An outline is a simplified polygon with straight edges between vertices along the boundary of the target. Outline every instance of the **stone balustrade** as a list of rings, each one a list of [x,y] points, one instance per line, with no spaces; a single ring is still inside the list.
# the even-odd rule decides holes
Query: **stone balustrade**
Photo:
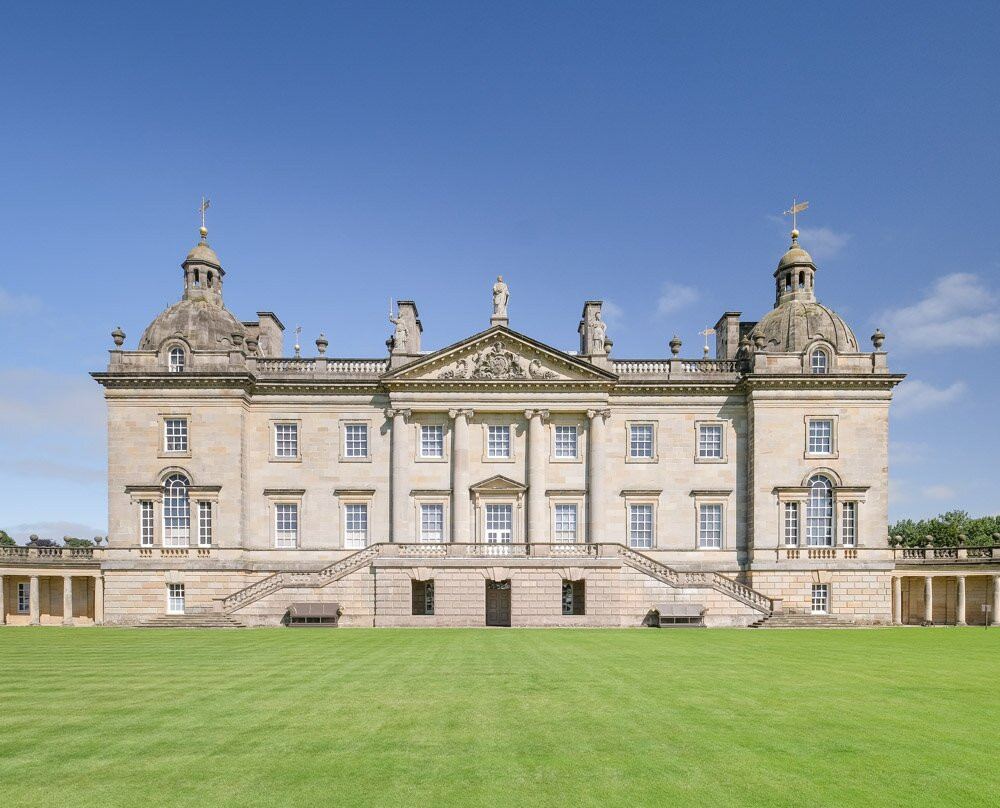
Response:
[[[966,545],[937,547],[933,546],[899,547],[892,548],[893,557],[896,562],[901,564],[920,563],[981,563],[1000,562],[1000,545],[995,544],[986,546],[972,546]]]
[[[7,565],[27,564],[31,565],[44,564],[78,564],[99,562],[106,557],[107,547],[68,547],[0,546],[0,564]]]
[[[641,376],[645,377],[656,376],[677,377],[693,374],[736,375],[747,371],[747,364],[743,359],[721,360],[714,359],[692,360],[670,359],[650,359],[628,360],[611,360],[611,370],[619,376]]]

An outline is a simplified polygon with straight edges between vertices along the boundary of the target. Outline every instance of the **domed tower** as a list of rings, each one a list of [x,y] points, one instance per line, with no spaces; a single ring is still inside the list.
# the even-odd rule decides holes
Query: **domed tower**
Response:
[[[247,336],[246,327],[225,308],[222,295],[225,272],[216,253],[207,243],[207,230],[203,225],[200,230],[201,238],[182,263],[183,275],[183,299],[169,307],[154,319],[144,332],[139,342],[139,351],[155,351],[169,358],[171,369],[184,366],[185,354],[189,351],[226,351],[235,343],[242,343]]]
[[[834,357],[829,354],[831,350],[835,354],[858,353],[858,342],[852,330],[839,315],[816,300],[815,289],[816,266],[811,256],[798,242],[799,232],[795,228],[791,232],[792,241],[786,253],[782,256],[774,273],[775,283],[775,306],[756,326],[754,336],[758,349],[770,353],[800,354],[817,345],[828,353],[817,356],[814,371],[824,372],[832,366]]]

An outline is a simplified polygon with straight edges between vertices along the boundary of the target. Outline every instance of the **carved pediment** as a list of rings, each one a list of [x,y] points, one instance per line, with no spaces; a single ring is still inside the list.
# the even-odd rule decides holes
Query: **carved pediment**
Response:
[[[527,491],[527,486],[517,481],[500,474],[489,477],[469,487],[471,492],[478,493],[515,493],[520,494]]]
[[[414,381],[470,382],[511,382],[608,381],[616,379],[614,375],[574,356],[555,350],[515,333],[504,327],[495,327],[486,332],[417,360],[387,375],[385,380]]]

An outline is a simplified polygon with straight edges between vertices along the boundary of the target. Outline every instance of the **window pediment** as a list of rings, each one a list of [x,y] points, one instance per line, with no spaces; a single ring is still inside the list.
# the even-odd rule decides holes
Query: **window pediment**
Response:
[[[527,486],[517,481],[502,475],[495,475],[471,486],[470,491],[479,494],[487,493],[496,494],[524,494],[527,490]]]

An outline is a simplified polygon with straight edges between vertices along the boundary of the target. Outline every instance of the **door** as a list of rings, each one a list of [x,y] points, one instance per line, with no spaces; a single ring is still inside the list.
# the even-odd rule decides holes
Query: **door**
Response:
[[[486,580],[486,626],[511,626],[511,580],[502,581]]]
[[[485,528],[484,533],[487,545],[496,545],[487,549],[486,555],[508,555],[511,549],[506,545],[510,545],[512,541],[512,504],[486,504],[485,509]]]

